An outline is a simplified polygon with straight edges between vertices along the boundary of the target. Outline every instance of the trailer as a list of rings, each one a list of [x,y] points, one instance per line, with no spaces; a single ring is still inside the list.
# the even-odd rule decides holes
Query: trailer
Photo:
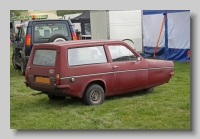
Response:
[[[95,11],[90,11],[90,17],[91,35],[91,39],[110,39],[121,40],[125,42],[135,49],[138,53],[143,53],[142,34],[142,10],[115,10],[93,10]]]

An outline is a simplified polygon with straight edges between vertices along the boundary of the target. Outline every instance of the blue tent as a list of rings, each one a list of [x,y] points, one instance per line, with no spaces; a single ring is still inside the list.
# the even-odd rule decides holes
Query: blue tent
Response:
[[[157,43],[158,48],[155,54],[156,54],[156,58],[160,59],[173,60],[182,61],[186,61],[188,57],[187,56],[187,52],[190,48],[190,10],[143,10],[143,40],[144,52],[143,56],[146,57],[153,57],[155,48]]]

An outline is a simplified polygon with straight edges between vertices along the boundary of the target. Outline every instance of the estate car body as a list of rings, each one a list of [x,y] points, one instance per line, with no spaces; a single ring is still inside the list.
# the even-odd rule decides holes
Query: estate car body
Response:
[[[64,98],[67,96],[82,98],[87,105],[93,105],[100,104],[104,101],[104,97],[119,94],[152,88],[156,86],[161,85],[168,82],[174,73],[174,66],[173,61],[149,59],[145,59],[127,44],[121,41],[113,40],[78,40],[76,41],[71,41],[51,43],[35,44],[31,53],[25,73],[25,82],[26,86],[38,91],[42,91],[43,93],[47,94],[50,99],[60,98]]]

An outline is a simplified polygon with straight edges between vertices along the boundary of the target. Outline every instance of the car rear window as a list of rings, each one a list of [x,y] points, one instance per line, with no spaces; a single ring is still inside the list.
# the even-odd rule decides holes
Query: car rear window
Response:
[[[48,66],[53,66],[55,65],[56,55],[56,50],[36,50],[34,54],[33,63],[33,65],[37,65]]]
[[[44,43],[48,42],[48,41],[53,35],[57,34],[61,34],[65,36],[69,36],[68,31],[68,29],[65,23],[45,23],[47,24],[41,23],[37,23],[39,24],[35,24],[34,29],[34,43]]]
[[[81,65],[88,64],[102,63],[106,63],[107,61],[107,60],[103,46],[92,46],[94,47],[90,47],[76,48],[68,49],[68,62],[69,66]]]

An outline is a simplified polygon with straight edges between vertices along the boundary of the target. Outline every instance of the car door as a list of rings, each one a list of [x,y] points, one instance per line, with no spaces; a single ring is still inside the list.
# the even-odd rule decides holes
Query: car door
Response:
[[[105,83],[106,93],[106,95],[108,95],[113,91],[114,77],[114,73],[113,73],[111,64],[108,62],[103,45],[99,45],[93,44],[95,45],[88,46],[71,48],[67,50],[68,63],[69,67],[64,67],[61,69],[69,69],[61,76],[64,76],[63,82],[66,82],[70,80],[67,78],[72,78],[76,81],[67,83],[69,84],[71,89],[78,92],[81,88],[79,87],[84,86],[84,90],[89,83],[96,81],[101,81]],[[83,89],[82,92],[84,91]]]
[[[111,62],[114,73],[114,90],[115,92],[129,89],[139,88],[139,87],[144,85],[147,83],[148,75],[147,64],[145,60],[143,59],[142,58],[139,62],[137,59],[138,55],[125,46],[120,44],[121,45],[108,45],[108,49],[110,53],[112,60]]]

